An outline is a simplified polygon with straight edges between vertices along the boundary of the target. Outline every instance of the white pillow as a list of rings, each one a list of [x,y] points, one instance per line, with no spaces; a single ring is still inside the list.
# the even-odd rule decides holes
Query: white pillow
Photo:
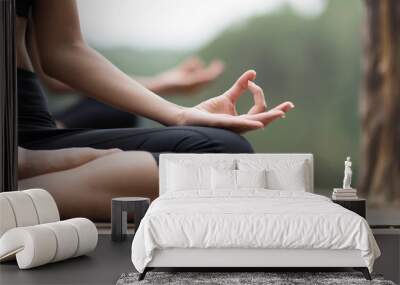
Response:
[[[235,170],[217,169],[213,168],[211,178],[212,188],[214,191],[225,190],[233,191],[234,190],[238,190],[242,188],[267,188],[266,174],[266,170]]]
[[[210,189],[210,172],[211,168],[209,167],[190,166],[190,167],[183,165],[172,163],[169,164],[168,174],[167,187],[169,191],[185,191],[203,189]]]
[[[236,170],[224,169],[218,169],[212,168],[211,173],[211,181],[212,187],[211,185],[212,190],[230,190],[228,191],[236,190]]]
[[[241,170],[255,170],[266,169],[266,174],[267,188],[273,190],[305,191],[310,188],[310,181],[308,181],[308,172],[309,170],[307,166],[306,161],[302,160],[280,159],[238,159],[238,168]]]
[[[212,191],[211,178],[211,168],[220,169],[235,169],[236,163],[236,159],[224,159],[212,161],[208,160],[198,160],[198,161],[190,159],[175,159],[177,160],[167,162],[166,166],[166,185],[167,191],[190,191],[194,190],[201,191]]]
[[[264,169],[262,170],[235,170],[236,174],[237,188],[267,188],[267,181],[266,170]]]
[[[301,169],[291,169],[283,173],[275,170],[271,170],[267,171],[267,188],[273,190],[280,190],[301,191],[306,191],[305,184],[306,186],[306,180]]]

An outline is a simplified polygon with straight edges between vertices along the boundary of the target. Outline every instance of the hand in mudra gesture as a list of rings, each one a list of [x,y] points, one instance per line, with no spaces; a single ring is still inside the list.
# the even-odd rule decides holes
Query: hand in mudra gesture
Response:
[[[285,102],[268,111],[262,88],[257,85],[253,82],[256,77],[256,72],[252,70],[244,72],[240,77],[228,91],[221,95],[207,100],[194,107],[186,109],[183,114],[183,125],[197,125],[224,128],[240,133],[265,127],[276,119],[284,117],[286,112],[294,108],[293,102]],[[239,115],[236,109],[236,104],[238,99],[247,89],[253,94],[254,104],[246,114]]]
[[[174,94],[179,93],[187,95],[192,95],[199,89],[212,82],[220,76],[224,69],[223,63],[221,61],[217,60],[212,61],[208,66],[200,59],[196,57],[190,57],[179,65],[162,73],[155,77],[157,81],[158,88],[160,88],[164,94]]]

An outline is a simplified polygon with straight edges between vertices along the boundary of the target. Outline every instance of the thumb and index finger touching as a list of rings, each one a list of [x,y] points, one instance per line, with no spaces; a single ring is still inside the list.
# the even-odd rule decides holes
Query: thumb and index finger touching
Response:
[[[260,121],[265,125],[277,119],[285,116],[285,113],[289,111],[294,108],[294,104],[288,101],[281,104],[266,112],[267,106],[264,94],[263,89],[254,82],[257,73],[253,70],[249,70],[244,72],[228,91],[228,95],[235,105],[241,95],[247,90],[251,92],[253,96],[254,104],[250,109],[247,114],[242,115],[241,117],[252,120]]]

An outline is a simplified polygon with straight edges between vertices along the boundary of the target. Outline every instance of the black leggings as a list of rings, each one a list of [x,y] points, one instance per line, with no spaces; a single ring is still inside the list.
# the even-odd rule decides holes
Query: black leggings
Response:
[[[135,127],[139,125],[139,117],[135,115],[110,106],[91,98],[81,98],[80,100],[65,110],[54,114],[54,118],[61,123],[67,128],[79,128],[100,129],[123,128]]]
[[[203,127],[173,127],[151,128],[128,128],[110,129],[76,128],[57,129],[53,119],[48,109],[45,95],[35,74],[24,70],[18,70],[18,108],[19,145],[29,149],[55,149],[75,147],[90,147],[102,149],[117,148],[127,151],[132,150],[151,152],[158,162],[158,154],[165,152],[188,153],[250,153],[254,150],[245,139],[238,135],[227,130]],[[92,119],[101,121],[101,114],[91,114]],[[108,116],[108,121],[114,118]]]
[[[239,135],[227,130],[204,127],[188,127],[135,128],[94,130],[64,129],[37,130],[20,133],[20,137],[24,136],[26,143],[19,143],[23,147],[30,149],[56,149],[74,147],[90,147],[102,149],[117,148],[128,151],[130,150],[145,151],[152,153],[158,164],[158,157],[160,153],[168,152],[173,153],[253,153],[253,150],[248,141]],[[27,143],[28,136],[30,138]]]

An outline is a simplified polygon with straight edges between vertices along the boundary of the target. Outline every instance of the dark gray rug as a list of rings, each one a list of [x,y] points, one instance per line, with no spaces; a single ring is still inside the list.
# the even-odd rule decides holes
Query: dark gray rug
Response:
[[[366,280],[361,273],[357,272],[267,272],[148,272],[144,280],[138,281],[138,273],[134,273],[122,274],[116,285],[131,285],[138,284],[142,285],[151,284],[163,285],[164,284],[178,285],[195,284],[232,285],[253,284],[280,285],[314,284],[341,285],[353,284],[384,285],[396,285],[393,282],[384,280],[382,276],[372,275],[373,281]]]

